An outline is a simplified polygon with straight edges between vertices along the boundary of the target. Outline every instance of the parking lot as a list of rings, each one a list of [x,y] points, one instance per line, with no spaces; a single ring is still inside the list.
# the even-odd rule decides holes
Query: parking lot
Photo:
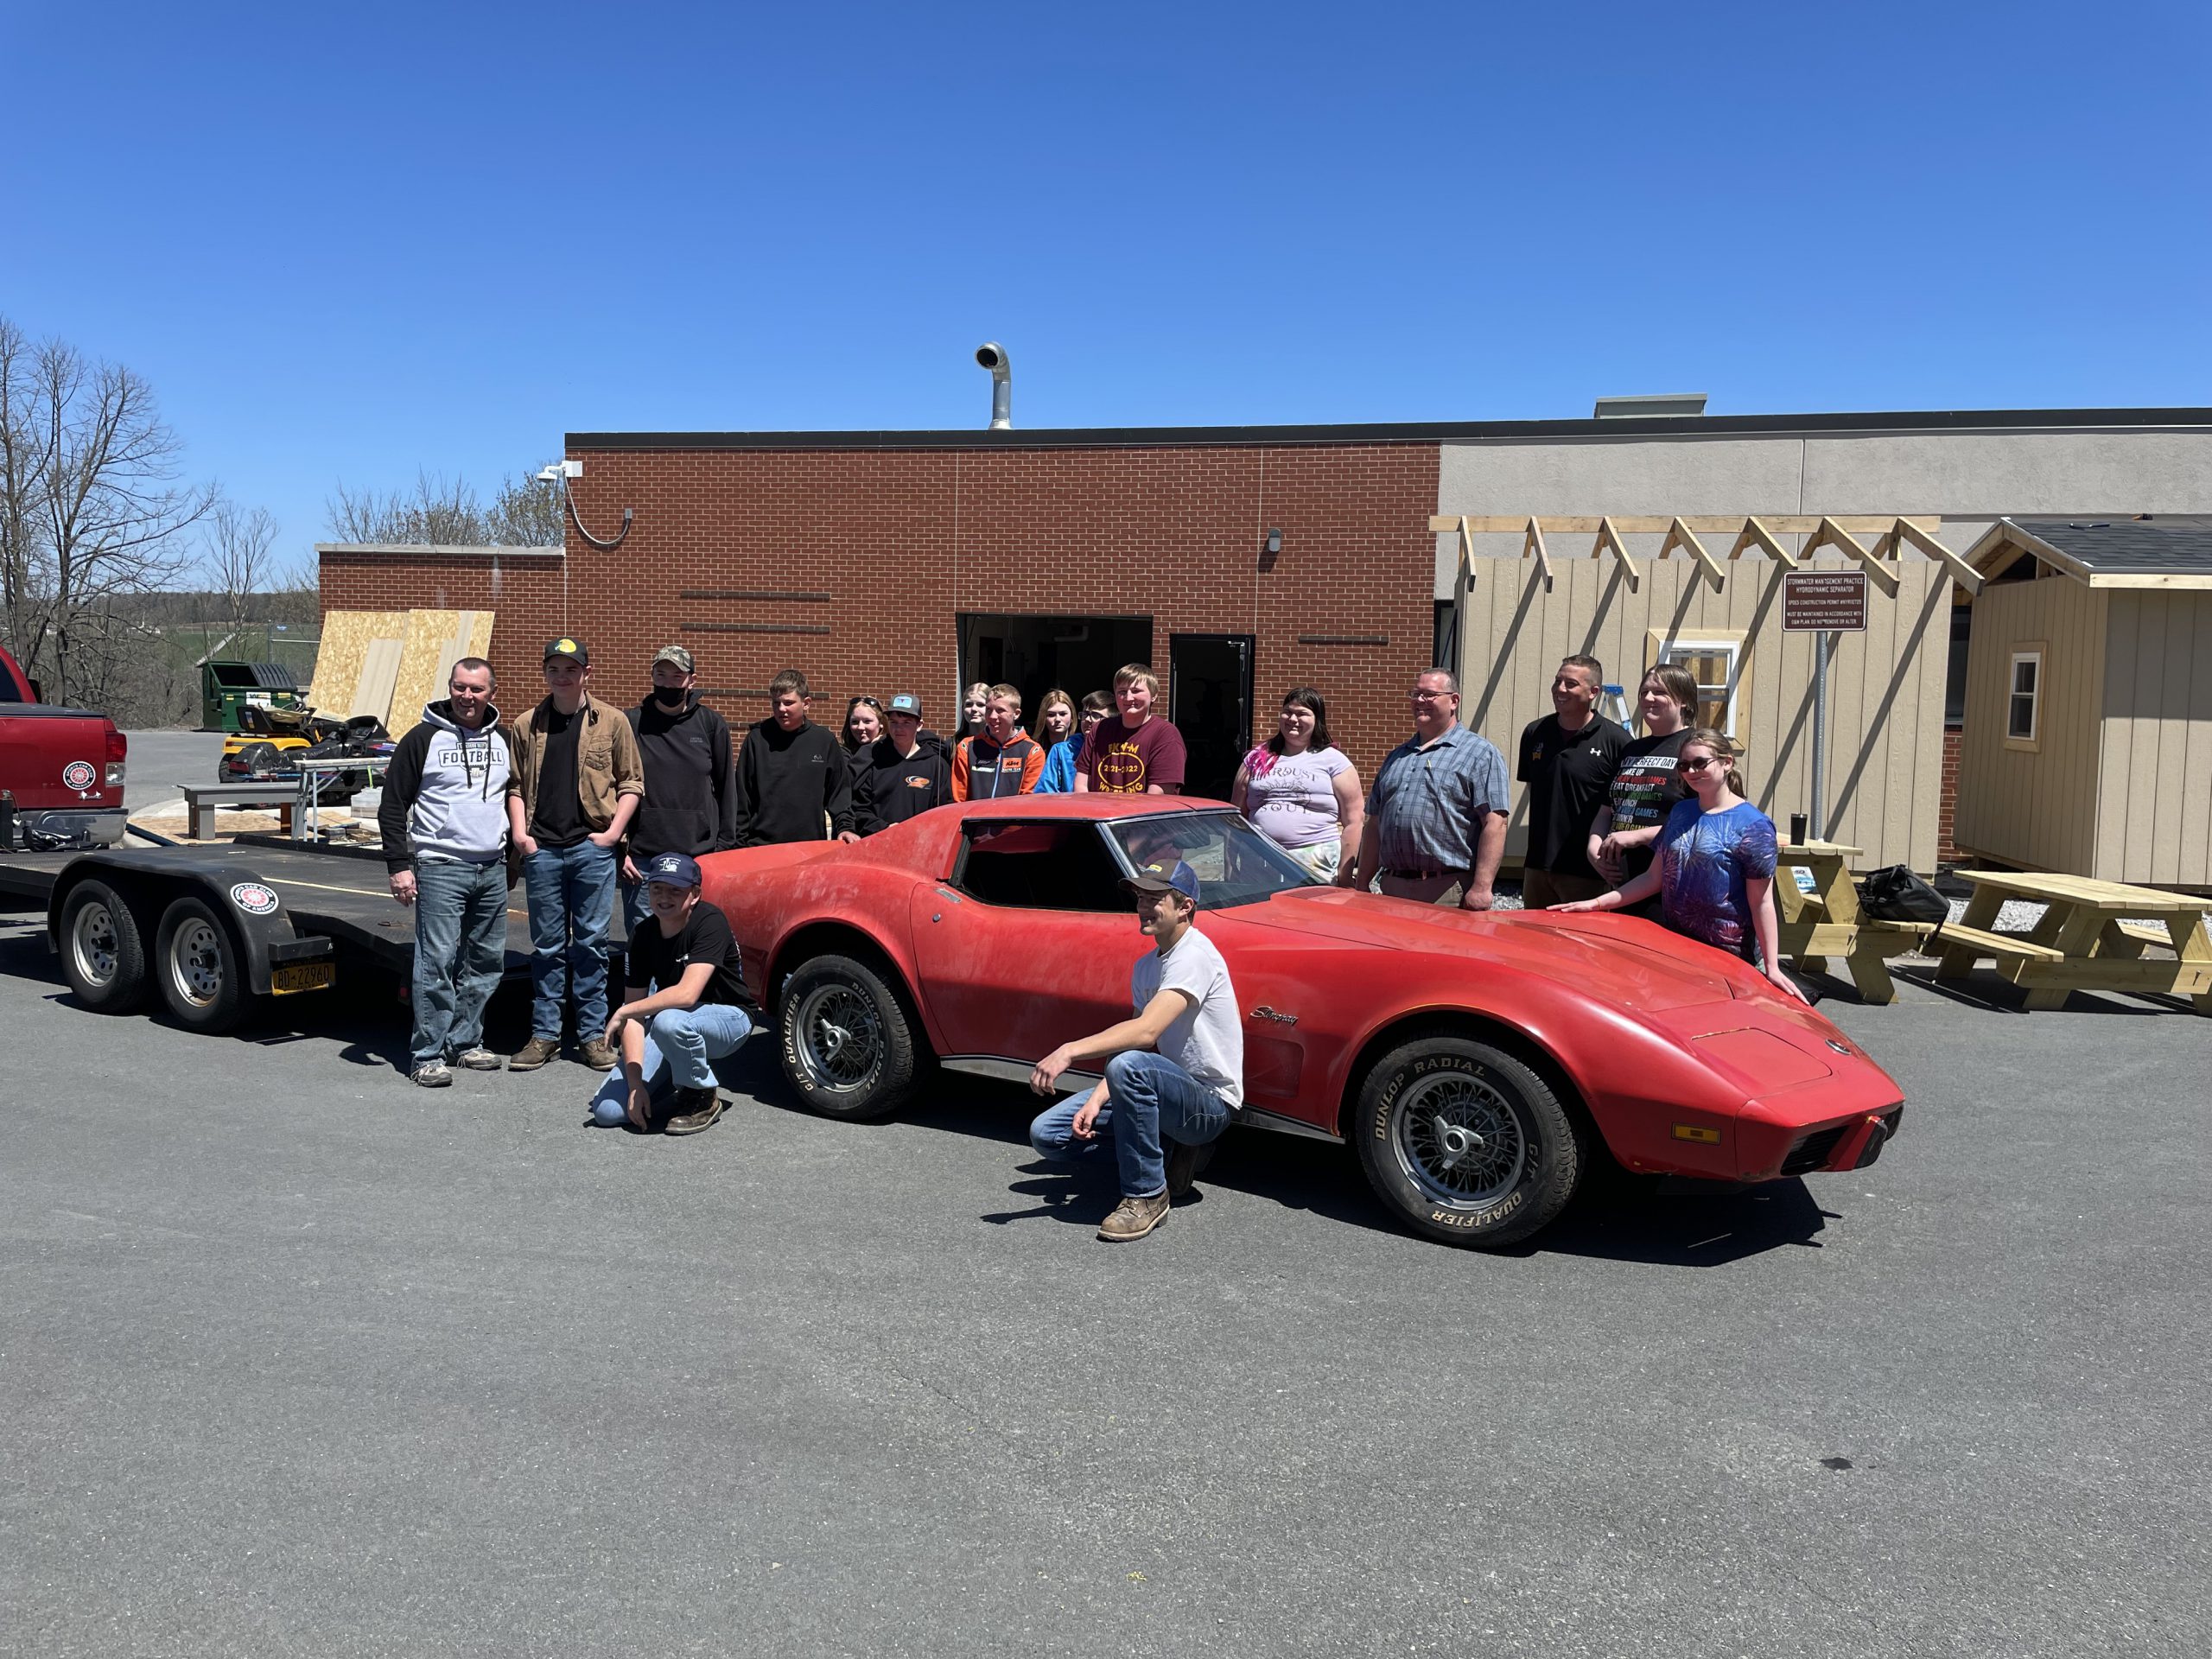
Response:
[[[2146,1001],[2088,997],[2033,1016],[1985,972],[1963,1000],[1913,982],[1893,1008],[1825,1005],[1908,1089],[1905,1131],[1876,1168],[1723,1197],[1613,1192],[1520,1253],[1465,1254],[1398,1233],[1339,1149],[1245,1132],[1154,1239],[1109,1248],[1091,1235],[1109,1199],[1030,1166],[1020,1090],[954,1078],[898,1122],[839,1125],[791,1110],[765,1042],[750,1051],[753,1090],[708,1135],[675,1141],[582,1128],[593,1075],[571,1064],[420,1091],[404,1081],[402,1015],[375,982],[287,1006],[296,1025],[209,1039],[70,1007],[35,928],[0,921],[0,1022],[10,1033],[0,1275],[0,1649],[21,1653],[889,1653],[2202,1654],[2212,1647],[2212,1554],[2203,1522],[2212,1137],[2205,1130],[2212,1022]],[[494,1036],[524,1035],[509,1001]]]

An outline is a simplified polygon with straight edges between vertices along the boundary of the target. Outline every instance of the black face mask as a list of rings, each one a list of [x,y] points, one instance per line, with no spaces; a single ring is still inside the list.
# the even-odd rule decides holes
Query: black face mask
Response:
[[[689,693],[686,690],[664,688],[657,685],[651,688],[651,696],[654,702],[670,712],[680,711],[688,701]]]

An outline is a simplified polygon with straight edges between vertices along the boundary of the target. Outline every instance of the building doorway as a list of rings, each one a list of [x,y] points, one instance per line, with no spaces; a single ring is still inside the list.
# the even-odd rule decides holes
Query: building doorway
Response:
[[[1185,794],[1228,800],[1236,771],[1250,746],[1253,695],[1254,635],[1245,634],[1178,634],[1170,635],[1169,716],[1184,738],[1186,752]]]
[[[966,683],[1011,683],[1022,693],[1025,728],[1033,731],[1035,713],[1045,693],[1056,687],[1065,690],[1079,704],[1090,690],[1112,691],[1114,673],[1125,664],[1150,662],[1154,629],[1150,617],[963,613],[957,615],[960,674],[942,729],[949,734],[960,722],[959,697]]]

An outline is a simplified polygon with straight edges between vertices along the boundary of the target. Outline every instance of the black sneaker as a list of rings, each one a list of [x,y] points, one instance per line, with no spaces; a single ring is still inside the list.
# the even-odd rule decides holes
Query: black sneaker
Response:
[[[725,1109],[725,1103],[716,1089],[678,1089],[674,1091],[671,1104],[671,1115],[664,1122],[662,1133],[671,1135],[694,1135],[712,1127]]]

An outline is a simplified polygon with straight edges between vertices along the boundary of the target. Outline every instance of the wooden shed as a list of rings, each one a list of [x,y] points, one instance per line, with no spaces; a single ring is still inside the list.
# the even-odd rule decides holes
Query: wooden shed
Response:
[[[1500,746],[1510,766],[1523,726],[1551,712],[1549,685],[1557,664],[1568,654],[1595,655],[1630,699],[1646,669],[1669,660],[1686,665],[1708,696],[1700,714],[1745,748],[1747,797],[1779,823],[1812,805],[1815,641],[1831,639],[1824,775],[1825,837],[1863,849],[1862,868],[1901,862],[1928,872],[1936,867],[1952,588],[1979,588],[1980,576],[1936,538],[1935,518],[1437,517],[1431,529],[1459,534],[1463,556],[1457,620],[1462,720]],[[1827,634],[1786,631],[1782,595],[1785,575],[1815,570],[1865,572],[1868,582],[1865,630]],[[1517,861],[1527,845],[1524,793],[1516,785],[1507,857]],[[1509,531],[1516,537],[1521,556],[1481,556]]]
[[[2212,890],[2212,524],[2133,519],[2066,522],[1999,519],[1968,552],[1968,561],[1989,579],[1974,601],[1955,836],[1962,855],[1991,863],[2145,886]]]

